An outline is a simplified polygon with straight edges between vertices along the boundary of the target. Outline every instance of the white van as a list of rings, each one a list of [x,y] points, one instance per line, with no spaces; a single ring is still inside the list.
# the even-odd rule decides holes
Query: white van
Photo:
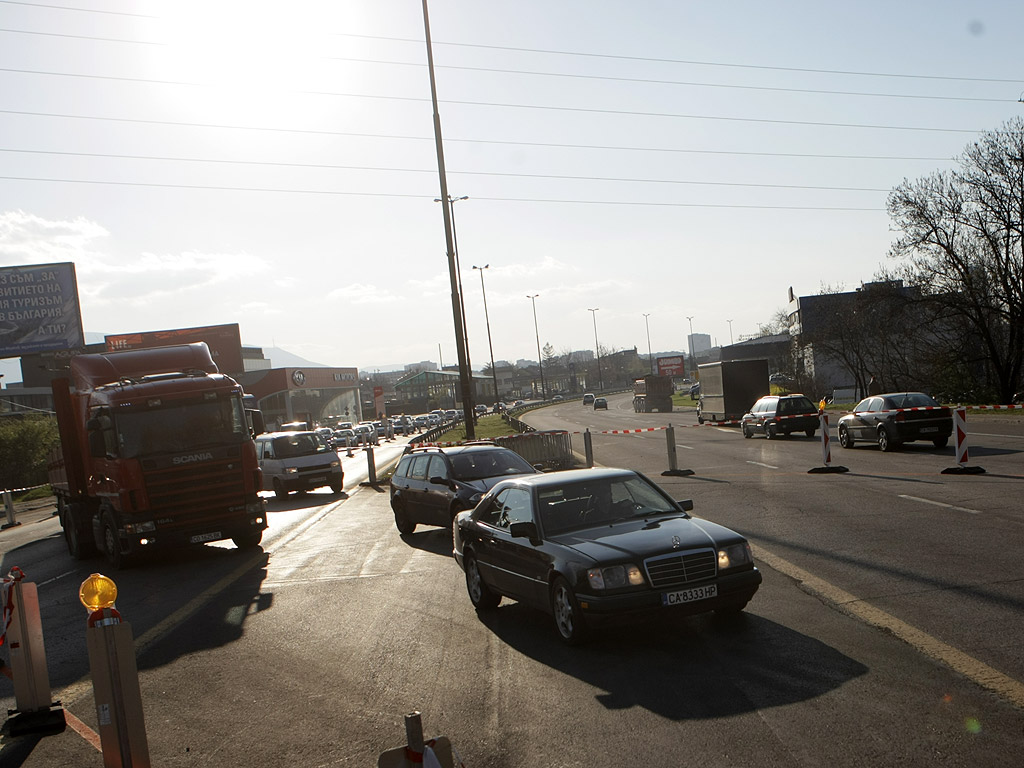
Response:
[[[303,492],[328,485],[336,493],[342,493],[344,476],[339,456],[318,433],[306,431],[264,433],[255,438],[259,465],[262,471],[263,490],[273,490],[278,497],[284,498],[292,491]]]

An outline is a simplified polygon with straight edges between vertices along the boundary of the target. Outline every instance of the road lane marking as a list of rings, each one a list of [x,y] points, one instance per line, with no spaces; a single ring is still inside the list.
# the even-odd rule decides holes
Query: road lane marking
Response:
[[[134,640],[136,657],[140,656],[147,648],[162,638],[178,625],[196,613],[220,593],[247,574],[269,555],[285,547],[300,536],[311,527],[319,522],[336,507],[338,503],[332,503],[321,509],[319,513],[263,548],[248,554],[239,566],[146,632]],[[63,703],[65,708],[88,695],[92,695],[93,689],[91,673],[63,688],[58,697]],[[358,485],[348,493],[349,499],[362,490]]]
[[[716,427],[715,429],[718,431],[723,432],[729,434],[736,434],[736,430],[734,429],[730,429],[722,427]]]
[[[981,511],[957,506],[946,503],[923,498],[909,495],[899,494],[898,497],[909,500],[917,501],[923,503],[959,511],[966,512],[972,514],[981,514]]]
[[[1020,709],[1024,709],[1024,684],[959,650],[875,607],[854,595],[843,590],[760,547],[752,545],[754,556],[776,570],[800,582],[809,593],[817,596],[871,625],[890,632],[897,637],[929,657],[937,660],[970,679],[980,686],[993,692]]]
[[[694,450],[693,446],[679,444],[675,444],[677,448],[682,448],[690,450]]]
[[[766,468],[775,469],[779,469],[779,467],[760,462],[748,460],[746,463]]]

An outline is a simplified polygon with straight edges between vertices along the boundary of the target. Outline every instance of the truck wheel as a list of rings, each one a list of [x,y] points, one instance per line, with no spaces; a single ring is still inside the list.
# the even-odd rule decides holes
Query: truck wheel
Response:
[[[115,570],[119,570],[126,566],[127,562],[127,558],[121,551],[119,539],[112,517],[109,515],[105,515],[103,528],[105,557],[109,565]]]
[[[77,560],[84,560],[95,554],[95,546],[91,535],[83,536],[82,525],[82,504],[72,503],[65,505],[61,518],[66,543],[70,556]]]

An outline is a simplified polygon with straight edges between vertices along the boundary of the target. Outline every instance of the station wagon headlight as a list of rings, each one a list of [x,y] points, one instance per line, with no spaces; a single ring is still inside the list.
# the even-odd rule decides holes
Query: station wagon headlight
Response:
[[[752,556],[750,547],[747,542],[731,545],[718,550],[718,569],[722,570],[748,564],[752,562]]]
[[[286,467],[284,471],[285,471],[286,474],[297,474],[299,470],[295,467]]]
[[[340,466],[340,461],[333,461],[329,464],[332,469],[337,468]]]
[[[628,585],[635,586],[643,585],[644,581],[641,571],[637,566],[631,564],[589,569],[587,575],[590,586],[594,589],[609,589],[620,588]]]

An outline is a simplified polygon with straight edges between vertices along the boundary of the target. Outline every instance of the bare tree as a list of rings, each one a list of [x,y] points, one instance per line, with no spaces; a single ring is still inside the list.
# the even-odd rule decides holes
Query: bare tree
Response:
[[[1024,353],[1024,130],[1024,120],[1015,117],[999,130],[985,133],[958,158],[958,169],[935,173],[913,182],[905,181],[889,194],[888,209],[894,228],[901,233],[889,254],[903,263],[897,272],[918,288],[945,317],[961,324],[962,355],[981,357],[995,393],[1007,403],[1020,383]]]

